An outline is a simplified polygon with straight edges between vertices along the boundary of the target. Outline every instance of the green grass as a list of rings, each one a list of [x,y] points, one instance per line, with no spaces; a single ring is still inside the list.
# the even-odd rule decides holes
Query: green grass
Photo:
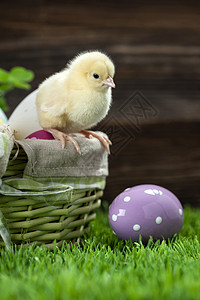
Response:
[[[170,241],[158,241],[154,244],[151,240],[146,247],[141,243],[135,243],[120,241],[112,232],[109,226],[106,212],[98,211],[97,220],[91,223],[91,231],[84,239],[82,245],[75,247],[68,246],[60,250],[56,248],[51,252],[42,247],[33,247],[21,248],[10,253],[2,248],[0,259],[0,300],[22,299],[42,299],[55,300],[62,299],[110,299],[118,300],[123,299],[182,299],[200,299],[200,209],[192,209],[188,207],[184,209],[185,221],[180,235]]]

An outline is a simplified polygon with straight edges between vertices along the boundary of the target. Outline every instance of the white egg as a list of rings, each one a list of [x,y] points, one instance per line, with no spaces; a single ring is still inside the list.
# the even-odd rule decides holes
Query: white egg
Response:
[[[15,138],[18,139],[23,139],[29,135],[30,134],[34,132],[42,129],[40,125],[38,120],[35,100],[36,102],[36,97],[38,90],[36,90],[31,93],[24,99],[21,102],[16,108],[13,112],[8,121],[8,123],[15,131]]]

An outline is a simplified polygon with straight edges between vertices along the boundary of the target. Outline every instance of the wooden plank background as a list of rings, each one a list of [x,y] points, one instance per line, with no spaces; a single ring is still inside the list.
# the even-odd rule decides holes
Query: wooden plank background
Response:
[[[116,65],[116,72],[115,81],[117,86],[113,93],[113,105],[107,118],[95,128],[106,131],[113,141],[112,154],[110,158],[110,175],[108,179],[104,199],[111,202],[116,195],[126,187],[144,183],[153,183],[162,185],[170,189],[185,203],[200,205],[200,129],[200,105],[199,101],[200,57],[200,1],[132,1],[124,0],[119,2],[115,1],[47,1],[43,0],[29,1],[8,1],[0,0],[0,67],[7,69],[17,65],[32,69],[35,73],[35,78],[32,84],[32,90],[36,89],[40,82],[53,73],[63,68],[68,60],[74,57],[78,52],[90,49],[99,49],[106,52],[112,57]],[[17,105],[30,91],[16,90],[7,95],[10,108],[9,115]]]

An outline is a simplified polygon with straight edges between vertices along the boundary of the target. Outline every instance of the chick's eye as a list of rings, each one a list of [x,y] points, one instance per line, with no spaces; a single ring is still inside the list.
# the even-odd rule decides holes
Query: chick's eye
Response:
[[[94,72],[93,77],[96,79],[100,78],[99,77],[99,75],[95,73]]]

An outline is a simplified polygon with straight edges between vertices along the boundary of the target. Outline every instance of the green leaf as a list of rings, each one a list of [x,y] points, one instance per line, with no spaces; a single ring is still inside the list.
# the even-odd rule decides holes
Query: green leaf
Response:
[[[1,68],[0,69],[0,82],[7,82],[9,77],[9,73]]]
[[[9,109],[8,105],[7,105],[5,97],[1,96],[0,97],[0,108],[4,111],[8,111]]]
[[[34,73],[30,70],[28,70],[22,67],[15,67],[11,69],[9,74],[10,74],[13,79],[19,81],[28,82],[32,81],[34,77]]]
[[[14,81],[13,83],[15,87],[28,90],[29,89],[32,87],[28,84],[24,82],[18,81]]]
[[[0,95],[3,94],[4,94],[9,91],[11,91],[14,87],[13,83],[9,82],[7,83],[3,83],[5,84],[0,85]]]
[[[26,89],[26,90],[30,89],[31,85],[26,82],[28,82],[32,81],[34,77],[34,73],[30,70],[26,69],[22,67],[14,67],[8,72],[0,67],[0,106],[2,110],[7,111],[8,110],[8,106],[6,102],[5,95],[8,91],[10,91],[15,88]]]

